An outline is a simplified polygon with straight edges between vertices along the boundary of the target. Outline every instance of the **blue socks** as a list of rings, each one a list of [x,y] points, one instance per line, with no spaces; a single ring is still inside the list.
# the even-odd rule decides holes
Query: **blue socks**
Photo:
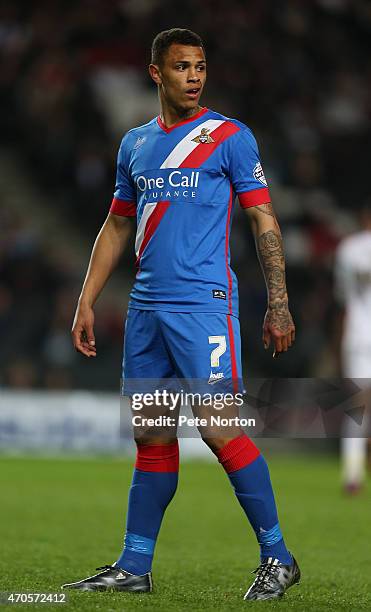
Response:
[[[236,496],[254,530],[260,547],[261,560],[270,557],[277,558],[283,564],[292,564],[292,557],[285,545],[279,525],[275,501],[267,464],[257,448],[247,436],[242,435],[230,441],[224,448],[217,452],[218,459],[223,466],[235,491]]]
[[[168,445],[138,445],[137,460],[129,496],[126,534],[124,540],[124,547],[121,555],[117,561],[118,566],[132,574],[143,575],[151,570],[155,545],[165,511],[176,491],[178,479],[179,455],[178,442]]]
[[[132,574],[143,575],[151,570],[155,545],[165,511],[176,491],[178,479],[179,459],[178,442],[167,445],[138,445],[137,460],[130,492],[124,548],[117,562],[118,566]],[[227,473],[238,500],[255,532],[259,545],[262,560],[270,557],[277,558],[282,564],[292,564],[292,558],[285,545],[279,524],[275,502],[267,464],[257,448],[249,438],[243,434],[230,442],[216,453],[220,462]]]

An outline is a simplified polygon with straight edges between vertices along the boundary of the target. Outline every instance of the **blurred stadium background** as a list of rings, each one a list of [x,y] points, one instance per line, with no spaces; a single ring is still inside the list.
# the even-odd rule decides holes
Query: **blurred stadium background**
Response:
[[[255,131],[284,236],[291,304],[299,332],[295,350],[276,363],[261,348],[260,329],[265,303],[265,290],[247,225],[238,214],[234,221],[233,264],[239,278],[246,371],[249,375],[308,376],[336,374],[333,341],[335,315],[332,288],[332,258],[337,241],[356,226],[355,207],[369,196],[371,102],[371,7],[368,1],[333,0],[235,1],[174,2],[161,0],[11,1],[2,0],[0,12],[1,82],[1,158],[0,327],[2,340],[0,350],[1,385],[8,388],[67,389],[78,388],[117,391],[120,372],[123,316],[134,271],[132,250],[128,251],[121,267],[98,304],[97,327],[99,358],[95,363],[80,358],[71,347],[69,329],[91,245],[107,213],[112,196],[117,149],[123,132],[159,113],[156,92],[146,71],[151,41],[155,32],[180,23],[201,33],[206,43],[209,77],[203,104],[246,122]]]
[[[367,0],[212,0],[175,2],[168,0],[34,0],[2,0],[0,7],[0,89],[1,93],[0,144],[0,446],[4,453],[25,449],[93,452],[124,452],[126,443],[118,434],[118,403],[123,324],[130,287],[134,277],[134,255],[130,248],[96,307],[96,333],[99,358],[89,361],[74,352],[70,339],[71,322],[93,240],[105,218],[112,197],[117,149],[124,131],[158,114],[157,94],[146,71],[151,41],[158,31],[175,26],[188,27],[201,34],[207,47],[208,83],[202,104],[246,122],[255,132],[284,237],[291,307],[298,330],[295,348],[277,362],[262,349],[261,327],[265,306],[265,290],[249,228],[238,210],[235,217],[232,244],[233,266],[239,278],[245,377],[322,377],[339,375],[337,312],[333,291],[333,255],[339,240],[357,227],[357,206],[370,198],[369,171],[371,159],[371,3]],[[4,458],[3,481],[11,492],[13,475],[27,466],[35,483],[44,482],[39,463],[13,464]],[[280,446],[294,453],[336,451],[334,442],[285,441]],[[323,492],[337,472],[317,468]],[[337,501],[337,482],[326,499],[327,511]],[[348,507],[339,526],[343,529],[351,515]],[[20,500],[16,494],[8,512],[14,513]],[[288,512],[282,488],[282,512]],[[265,441],[268,451],[280,447]]]

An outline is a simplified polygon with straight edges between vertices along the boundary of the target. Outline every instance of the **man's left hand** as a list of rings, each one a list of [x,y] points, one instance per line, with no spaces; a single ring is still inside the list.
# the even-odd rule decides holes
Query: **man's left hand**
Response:
[[[285,352],[291,347],[295,339],[295,326],[289,309],[287,300],[278,300],[269,304],[265,316],[263,326],[263,338],[264,348],[268,349],[272,341],[274,345],[273,358],[278,357],[280,353]]]

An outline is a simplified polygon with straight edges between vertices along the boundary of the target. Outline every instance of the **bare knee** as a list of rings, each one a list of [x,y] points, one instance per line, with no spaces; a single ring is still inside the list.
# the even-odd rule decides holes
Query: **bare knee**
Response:
[[[229,437],[219,437],[215,438],[203,437],[203,440],[212,451],[212,452],[216,453],[226,446],[233,438]]]
[[[162,446],[171,445],[177,442],[177,437],[172,438],[170,437],[152,436],[146,437],[148,436],[135,436],[134,438],[136,445],[143,445],[150,446],[157,445]]]

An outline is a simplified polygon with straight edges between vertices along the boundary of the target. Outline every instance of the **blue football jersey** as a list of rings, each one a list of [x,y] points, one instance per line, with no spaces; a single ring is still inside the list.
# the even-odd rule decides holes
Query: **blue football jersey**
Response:
[[[256,141],[250,129],[243,123],[204,108],[189,119],[167,128],[158,116],[143,126],[132,129],[124,136],[118,154],[116,186],[110,212],[117,215],[136,216],[137,228],[135,244],[137,275],[130,297],[130,308],[181,312],[220,312],[238,316],[238,294],[237,279],[230,265],[229,241],[235,196],[238,194],[240,205],[244,208],[269,202],[270,198],[260,159]]]

